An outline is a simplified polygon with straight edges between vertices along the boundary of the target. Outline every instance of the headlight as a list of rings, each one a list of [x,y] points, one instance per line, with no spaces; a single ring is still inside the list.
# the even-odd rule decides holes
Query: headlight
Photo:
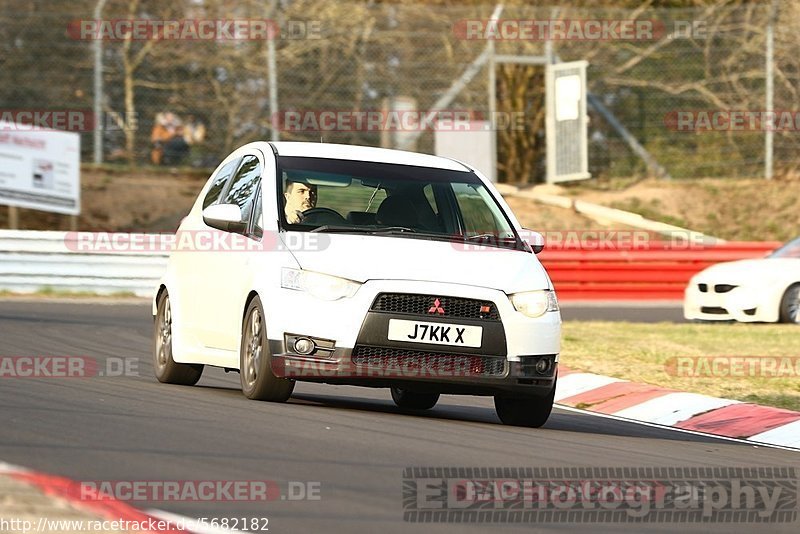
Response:
[[[282,268],[281,287],[287,289],[304,291],[322,300],[332,301],[352,297],[357,291],[361,284],[342,278],[315,272],[289,268]]]
[[[555,291],[551,290],[540,290],[514,294],[509,297],[516,310],[532,318],[536,318],[541,316],[547,312],[560,310],[559,309]]]

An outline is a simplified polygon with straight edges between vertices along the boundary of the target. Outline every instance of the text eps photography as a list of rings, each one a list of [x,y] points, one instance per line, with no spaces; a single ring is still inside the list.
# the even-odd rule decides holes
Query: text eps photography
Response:
[[[567,468],[419,468],[405,468],[403,475],[403,512],[405,520],[411,522],[549,523],[712,522],[737,523],[791,522],[797,520],[798,482],[796,469],[780,467],[760,468]]]

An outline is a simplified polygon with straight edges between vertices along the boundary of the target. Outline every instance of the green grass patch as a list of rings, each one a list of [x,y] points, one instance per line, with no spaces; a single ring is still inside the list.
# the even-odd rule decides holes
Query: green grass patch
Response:
[[[560,362],[570,368],[685,391],[791,409],[800,411],[800,326],[779,324],[679,324],[667,323],[651,324],[616,322],[584,322],[570,321],[564,323]],[[777,364],[773,371],[768,359]],[[705,357],[701,363],[696,357]]]
[[[32,293],[24,293],[7,290],[0,290],[0,297],[32,297],[73,298],[138,298],[135,293],[128,291],[121,291],[110,293],[100,293],[89,291],[73,291],[58,289],[49,286],[45,286]]]

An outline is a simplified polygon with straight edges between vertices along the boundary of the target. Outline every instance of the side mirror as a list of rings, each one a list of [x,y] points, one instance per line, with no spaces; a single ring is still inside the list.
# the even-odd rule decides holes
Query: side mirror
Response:
[[[534,254],[539,254],[545,247],[545,238],[541,233],[537,232],[531,230],[523,229],[521,236],[524,241],[528,243],[532,250]]]
[[[248,223],[244,220],[239,206],[235,204],[217,204],[204,209],[202,213],[204,223],[210,227],[229,232],[241,233],[245,231]]]

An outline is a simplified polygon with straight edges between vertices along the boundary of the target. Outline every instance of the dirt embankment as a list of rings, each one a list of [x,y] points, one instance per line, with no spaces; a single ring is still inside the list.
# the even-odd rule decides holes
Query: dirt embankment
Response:
[[[648,218],[687,228],[728,240],[757,241],[785,241],[800,235],[800,180],[710,179],[668,181],[646,180],[627,187],[601,189],[601,184],[581,184],[561,189],[564,194],[587,201],[638,213]]]
[[[168,169],[129,171],[83,168],[81,177],[82,183],[81,200],[82,212],[78,219],[78,230],[85,231],[166,232],[175,230],[183,217],[187,214],[194,200],[208,177],[208,173],[195,171],[187,172]],[[26,209],[19,209],[20,229],[35,230],[68,230],[71,222],[67,216]],[[0,207],[0,228],[8,228],[8,210]]]

